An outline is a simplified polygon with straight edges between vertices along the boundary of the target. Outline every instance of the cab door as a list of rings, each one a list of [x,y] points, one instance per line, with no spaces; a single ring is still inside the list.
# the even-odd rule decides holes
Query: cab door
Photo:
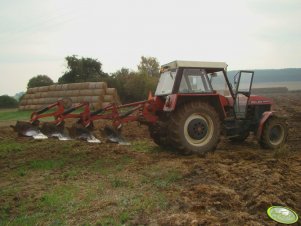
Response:
[[[235,75],[234,80],[235,88],[234,92],[235,96],[234,105],[234,110],[236,118],[238,118],[242,119],[246,118],[248,103],[250,97],[252,85],[253,81],[254,73],[253,71],[240,71]]]

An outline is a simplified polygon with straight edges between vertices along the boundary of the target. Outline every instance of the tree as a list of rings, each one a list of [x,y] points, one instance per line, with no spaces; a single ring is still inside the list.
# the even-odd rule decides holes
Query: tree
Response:
[[[128,92],[126,89],[125,85],[133,76],[137,75],[137,72],[131,71],[127,68],[121,68],[121,69],[113,73],[107,78],[105,80],[107,83],[109,87],[113,87],[117,89],[119,96],[122,102],[124,103],[129,101]]]
[[[118,71],[114,73],[106,79],[106,83],[107,82],[109,87],[113,87],[116,88],[122,103],[127,103],[136,101],[145,100],[148,96],[148,92],[151,91],[154,93],[155,90],[158,82],[158,77],[152,77],[138,73],[133,71],[125,70],[118,70]]]
[[[124,84],[126,102],[139,101],[147,99],[150,90],[153,94],[154,93],[158,82],[158,77],[152,77],[145,75],[141,75],[137,74],[133,76],[132,75],[129,79],[128,78]]]
[[[38,75],[30,79],[27,85],[27,88],[31,88],[35,87],[44,86],[52,85],[53,84],[53,80],[46,75]]]
[[[109,87],[112,87],[116,88],[122,103],[126,103],[143,100],[147,99],[149,91],[155,92],[159,78],[159,64],[156,59],[157,58],[151,57],[146,57],[142,56],[140,64],[138,66],[138,71],[133,71],[127,68],[122,68],[113,73],[105,79]]]
[[[18,104],[17,100],[12,97],[11,97],[7,95],[4,95],[0,96],[0,108],[14,108],[18,106]]]
[[[102,71],[102,65],[97,59],[87,58],[79,58],[75,55],[71,56],[68,56],[65,58],[67,62],[67,69],[68,69],[64,74],[64,75],[59,78],[58,82],[61,83],[66,83],[85,82],[90,82],[101,81],[108,76],[107,74]]]
[[[156,58],[154,57],[146,57],[142,56],[141,59],[140,64],[138,66],[138,71],[142,74],[150,76],[159,76],[160,66],[160,65]]]
[[[121,69],[117,71],[111,75],[113,78],[118,78],[132,75],[136,72],[129,71],[131,70],[127,68],[121,68]]]

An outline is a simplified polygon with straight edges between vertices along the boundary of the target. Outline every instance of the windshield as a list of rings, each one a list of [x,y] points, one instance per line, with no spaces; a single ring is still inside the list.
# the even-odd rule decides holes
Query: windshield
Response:
[[[172,93],[172,91],[176,75],[176,70],[172,71],[167,71],[161,74],[160,78],[155,94],[156,96],[163,95],[167,95]]]
[[[229,91],[224,75],[222,71],[211,73],[207,73],[205,69],[184,69],[180,85],[179,92],[182,93],[207,93],[216,92],[222,95],[229,95]]]
[[[212,88],[205,70],[203,69],[184,69],[179,91],[181,93],[195,93],[208,92],[212,92]]]
[[[225,79],[224,75],[225,74],[221,71],[213,73],[209,74],[208,73],[213,89],[214,90],[218,93],[224,96],[229,96],[230,94],[229,88],[227,84]]]

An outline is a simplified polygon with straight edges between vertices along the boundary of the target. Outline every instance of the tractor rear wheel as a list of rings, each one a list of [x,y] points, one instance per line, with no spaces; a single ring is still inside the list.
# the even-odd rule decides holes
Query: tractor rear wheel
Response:
[[[260,143],[263,148],[272,149],[276,149],[281,147],[285,144],[287,140],[288,130],[286,122],[282,119],[277,117],[273,117],[269,119],[268,120],[264,125],[261,137]]]
[[[160,121],[159,121],[154,124],[149,125],[149,127],[148,127],[150,135],[154,142],[155,143],[160,146],[165,147],[169,146],[168,145],[167,132],[167,123]]]
[[[176,111],[171,115],[168,131],[168,136],[169,140],[174,147],[184,154],[188,154],[195,153],[203,155],[204,154],[215,149],[219,141],[220,137],[220,120],[218,115],[214,108],[208,104],[203,102],[190,102],[183,105]]]

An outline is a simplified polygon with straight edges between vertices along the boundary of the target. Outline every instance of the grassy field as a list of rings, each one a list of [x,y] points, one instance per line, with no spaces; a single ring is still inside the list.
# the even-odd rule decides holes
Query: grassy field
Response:
[[[230,146],[220,146],[216,154],[209,154],[203,158],[192,156],[181,156],[160,148],[148,139],[133,140],[131,146],[119,146],[115,144],[104,143],[100,144],[90,144],[79,141],[60,142],[52,139],[39,141],[23,138],[15,138],[2,135],[0,146],[0,226],[41,225],[197,225],[274,225],[266,214],[266,210],[271,204],[286,205],[297,211],[301,210],[300,164],[300,154],[291,152],[288,156],[288,150],[283,155],[279,155],[275,152],[264,152],[251,142],[238,146]],[[283,176],[288,170],[290,174]]]
[[[31,112],[32,111],[20,111],[17,109],[0,109],[0,121],[4,121],[21,120],[28,120],[30,118]]]
[[[60,142],[55,140],[36,141],[25,138],[17,139],[3,138],[0,143],[0,162],[1,166],[0,177],[0,197],[5,197],[0,199],[0,225],[92,225],[116,225],[143,223],[143,218],[156,212],[167,209],[170,205],[167,191],[173,187],[175,182],[181,179],[183,172],[175,167],[167,167],[161,164],[151,164],[144,166],[144,162],[140,162],[139,155],[155,154],[163,151],[149,140],[134,141],[128,151],[119,146],[113,146],[113,152],[101,153],[102,148],[108,149],[107,144],[103,146],[88,145],[79,141]],[[0,120],[5,122],[19,120],[28,120],[32,111],[19,111],[15,109],[2,109],[0,113]]]
[[[241,143],[233,143],[222,137],[215,152],[202,157],[181,155],[171,148],[160,148],[151,141],[147,127],[131,123],[124,126],[123,134],[132,145],[124,146],[108,143],[99,130],[107,122],[97,122],[95,135],[102,140],[102,144],[93,144],[75,140],[63,142],[55,139],[35,140],[18,136],[9,126],[16,120],[28,120],[31,112],[19,112],[15,110],[0,110],[0,121],[5,122],[0,125],[0,226],[21,225],[176,225],[277,225],[266,214],[267,209],[272,205],[288,206],[300,215],[301,211],[301,158],[300,93],[292,95],[278,96],[275,103],[280,113],[288,116],[289,134],[287,146],[279,150],[266,150],[261,148],[253,135]],[[70,126],[71,121],[65,126]]]
[[[18,120],[23,120],[27,121],[30,120],[30,117],[33,111],[20,111],[17,109],[0,109],[0,122],[12,122]],[[39,120],[44,121],[50,120],[53,118],[42,118]],[[82,110],[80,109],[73,112],[74,113],[81,113]],[[54,110],[50,110],[46,113],[52,112]]]
[[[182,178],[183,172],[176,167],[167,167],[159,163],[145,165],[139,160],[140,155],[160,153],[160,149],[149,141],[134,142],[129,151],[125,155],[123,147],[116,146],[114,152],[101,154],[101,146],[88,145],[78,141],[62,143],[53,140],[40,142],[30,141],[23,142],[6,139],[0,142],[0,162],[4,167],[0,173],[0,178],[6,178],[0,184],[0,225],[103,225],[121,225],[130,222],[134,224],[143,222],[144,217],[169,208],[168,191],[174,187],[176,182]]]

